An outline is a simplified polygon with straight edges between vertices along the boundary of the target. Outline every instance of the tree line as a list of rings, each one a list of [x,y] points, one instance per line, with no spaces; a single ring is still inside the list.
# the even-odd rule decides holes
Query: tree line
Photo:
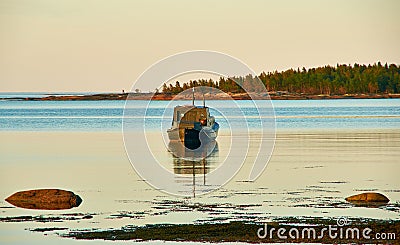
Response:
[[[291,69],[280,72],[276,71],[267,73],[263,72],[258,76],[255,77],[251,75],[228,78],[220,77],[218,81],[204,79],[192,80],[181,84],[178,80],[173,84],[164,84],[162,88],[162,92],[168,94],[177,94],[189,88],[200,86],[206,86],[216,88],[227,93],[245,93],[244,87],[249,92],[262,92],[264,85],[268,92],[272,92],[283,91],[288,93],[309,94],[315,95],[320,94],[340,95],[347,94],[357,94],[400,93],[400,66],[393,64],[382,64],[379,62],[372,65],[360,65],[356,63],[355,65],[338,64],[335,66],[328,66],[307,69],[305,68]]]

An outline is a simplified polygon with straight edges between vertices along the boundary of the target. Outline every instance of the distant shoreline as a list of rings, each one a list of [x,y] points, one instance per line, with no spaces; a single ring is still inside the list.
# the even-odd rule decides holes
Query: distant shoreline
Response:
[[[100,93],[102,94],[78,95],[63,95],[55,96],[33,97],[22,97],[0,98],[2,100],[34,101],[88,101],[111,100],[152,100],[167,101],[175,99],[186,100],[190,100],[193,98],[185,97],[175,98],[176,95],[160,93],[159,94],[147,93]],[[381,99],[400,98],[400,94],[355,94],[333,95],[321,94],[317,95],[313,94],[292,94],[277,92],[270,92],[269,97],[272,100],[319,100],[342,99]],[[206,100],[263,100],[268,99],[268,94],[258,94],[257,93],[251,94],[242,93],[224,94],[204,94]],[[196,95],[196,99],[202,98],[202,95]]]

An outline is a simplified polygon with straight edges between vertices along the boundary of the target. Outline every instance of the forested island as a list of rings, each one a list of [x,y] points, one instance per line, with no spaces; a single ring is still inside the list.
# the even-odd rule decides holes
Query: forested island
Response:
[[[355,98],[400,98],[400,66],[393,64],[387,64],[382,65],[380,61],[372,65],[363,65],[357,64],[351,65],[339,64],[335,66],[326,66],[308,69],[304,68],[290,69],[285,71],[263,72],[256,77],[249,75],[242,77],[232,77],[230,78],[220,77],[218,81],[204,79],[192,80],[184,82],[180,81],[176,81],[171,83],[164,83],[162,87],[152,92],[143,93],[137,88],[135,92],[125,93],[115,93],[84,95],[49,96],[41,98],[6,98],[10,99],[39,100],[124,100],[128,99],[135,100],[170,100],[180,93],[186,90],[194,87],[203,86],[215,88],[221,90],[221,93],[209,93],[203,91],[206,99],[227,99],[227,96],[236,100],[257,99],[268,99],[268,95],[272,99],[332,99]],[[264,85],[268,92],[267,96],[265,93]],[[192,99],[185,97],[181,99]]]
[[[260,80],[270,94],[278,91],[289,94],[297,94],[318,95],[322,94],[331,95],[360,94],[378,94],[399,93],[400,89],[400,66],[393,64],[387,64],[383,65],[379,62],[372,65],[362,65],[356,64],[352,65],[337,65],[336,67],[328,66],[307,69],[305,68],[295,70],[291,69],[281,72],[276,71],[267,73],[263,72],[257,77],[250,75],[243,77],[226,78],[222,77],[217,81],[209,80],[199,80],[191,81],[181,84],[178,80],[174,84],[163,84],[162,93],[177,94],[189,88],[200,86],[207,86],[216,88],[226,93],[245,93],[244,87],[249,92],[260,92],[264,90],[260,85]]]

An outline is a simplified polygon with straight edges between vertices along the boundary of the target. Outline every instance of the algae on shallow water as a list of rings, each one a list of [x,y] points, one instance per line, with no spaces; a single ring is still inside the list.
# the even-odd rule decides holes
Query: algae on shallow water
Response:
[[[276,234],[272,237],[261,238],[257,236],[257,231],[265,225],[264,223],[249,223],[238,221],[235,222],[223,223],[183,224],[170,224],[148,225],[141,227],[124,227],[120,229],[87,231],[72,231],[61,236],[78,239],[86,239],[90,240],[94,239],[113,240],[132,240],[145,241],[152,240],[175,241],[221,242],[246,242],[250,243],[279,242],[286,242],[301,243],[305,242],[326,243],[394,243],[398,241],[392,238],[390,239],[366,239],[360,235],[359,240],[355,237],[349,237],[349,239],[344,239],[339,236],[333,238],[326,235],[321,238],[301,237],[294,239],[281,239]],[[348,228],[352,229],[356,227],[360,230],[367,228],[372,230],[371,235],[379,233],[394,234],[395,239],[400,233],[400,221],[384,220],[380,220],[352,219],[350,224],[342,227],[338,225],[336,220],[324,218],[304,218],[290,217],[288,218],[281,218],[267,224],[269,228],[277,230],[281,228],[288,230],[294,227],[307,228],[312,228],[316,230],[316,234],[321,234],[321,230],[330,226],[335,226],[338,230],[338,235],[340,227],[344,229]]]

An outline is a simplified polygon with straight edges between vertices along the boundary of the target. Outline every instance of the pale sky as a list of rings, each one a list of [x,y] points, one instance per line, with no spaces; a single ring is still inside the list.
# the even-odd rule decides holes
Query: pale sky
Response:
[[[212,50],[228,54],[241,60],[256,72],[280,70],[301,67],[315,67],[330,64],[344,63],[349,64],[358,63],[367,64],[379,61],[400,64],[400,1],[392,0],[366,0],[264,1],[204,0],[200,1],[154,0],[135,1],[131,0],[0,0],[0,92],[30,91],[35,92],[90,91],[100,91],[119,92],[123,89],[130,90],[134,82],[147,68],[161,59],[179,52],[194,50]],[[140,88],[144,90],[155,88]]]

